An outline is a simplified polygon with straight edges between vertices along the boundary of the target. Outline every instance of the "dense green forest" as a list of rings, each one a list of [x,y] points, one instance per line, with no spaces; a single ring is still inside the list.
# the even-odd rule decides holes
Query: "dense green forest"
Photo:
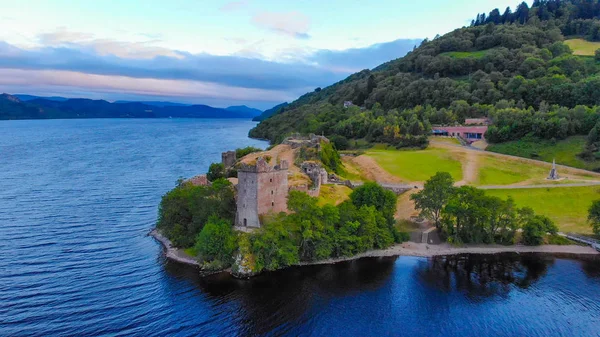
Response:
[[[592,0],[535,1],[530,8],[524,1],[513,11],[509,8],[502,12],[497,9],[488,14],[479,14],[471,25],[424,42],[404,57],[385,63],[372,70],[363,70],[333,85],[304,95],[261,123],[250,132],[251,136],[278,142],[289,133],[294,131],[389,143],[400,146],[424,146],[432,125],[459,123],[466,117],[490,117],[496,126],[489,130],[488,138],[492,143],[519,139],[527,135],[548,139],[561,139],[573,135],[587,135],[597,123],[600,98],[600,52],[595,56],[577,56],[564,41],[575,37],[600,42],[600,1]],[[355,105],[344,109],[345,101],[350,101]]]

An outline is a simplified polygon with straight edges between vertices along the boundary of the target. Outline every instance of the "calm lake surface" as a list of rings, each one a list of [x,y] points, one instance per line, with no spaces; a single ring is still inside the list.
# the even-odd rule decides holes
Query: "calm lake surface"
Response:
[[[146,235],[155,223],[160,196],[174,186],[177,179],[205,172],[211,162],[219,161],[221,151],[249,145],[265,147],[266,143],[246,138],[247,131],[255,124],[247,120],[92,120],[0,121],[0,336],[252,336],[259,335],[326,336],[600,336],[600,262],[530,255],[472,256],[427,259],[410,257],[366,259],[329,266],[311,266],[264,274],[249,281],[236,280],[222,274],[200,279],[195,269],[166,261],[158,244]]]

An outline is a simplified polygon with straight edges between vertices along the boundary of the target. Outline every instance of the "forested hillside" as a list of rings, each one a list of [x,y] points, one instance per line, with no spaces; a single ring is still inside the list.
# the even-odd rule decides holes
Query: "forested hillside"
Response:
[[[562,139],[572,135],[587,135],[598,122],[600,98],[600,52],[593,56],[575,55],[565,41],[572,39],[583,39],[591,42],[600,40],[600,0],[547,1],[535,1],[530,8],[524,1],[513,11],[508,7],[504,12],[494,8],[489,14],[479,14],[470,25],[423,43],[404,57],[385,63],[372,70],[363,70],[334,85],[308,93],[253,129],[249,135],[277,142],[293,131],[341,136],[351,139],[386,142],[401,146],[423,145],[432,125],[462,122],[465,117],[490,116],[494,122],[488,133],[488,141],[501,142],[518,139],[527,135],[548,139]],[[344,101],[350,101],[355,105],[344,109]]]

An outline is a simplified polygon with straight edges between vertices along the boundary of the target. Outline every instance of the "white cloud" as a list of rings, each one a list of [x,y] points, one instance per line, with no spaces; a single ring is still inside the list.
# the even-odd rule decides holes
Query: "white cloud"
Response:
[[[94,50],[101,55],[112,55],[123,58],[136,59],[151,59],[157,56],[165,56],[177,58],[182,58],[182,55],[176,51],[166,48],[155,46],[154,44],[161,41],[155,40],[132,42],[128,42],[109,39],[102,39],[96,38],[94,34],[72,31],[68,30],[64,27],[60,27],[55,31],[38,35],[38,40],[42,45],[55,47],[66,46],[76,46]]]
[[[296,11],[290,12],[260,12],[253,16],[252,20],[254,24],[262,28],[267,29],[282,34],[301,39],[306,39],[311,37],[308,33],[310,26],[310,18],[302,13]]]

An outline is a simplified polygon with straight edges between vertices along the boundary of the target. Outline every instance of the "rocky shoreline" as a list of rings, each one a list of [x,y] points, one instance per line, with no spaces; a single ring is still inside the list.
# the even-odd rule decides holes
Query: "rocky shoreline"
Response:
[[[551,245],[533,246],[515,245],[511,246],[493,245],[466,245],[461,247],[453,246],[449,244],[431,245],[421,243],[405,242],[407,243],[398,244],[383,250],[372,250],[350,257],[346,257],[310,262],[301,262],[295,266],[306,266],[313,265],[332,264],[364,258],[373,257],[386,257],[401,256],[428,257],[468,254],[481,254],[486,255],[490,254],[513,253],[540,253],[566,257],[570,257],[587,256],[600,258],[600,253],[590,246],[570,245]],[[165,249],[165,253],[166,257],[174,261],[185,264],[200,267],[199,263],[180,249],[173,247],[170,241],[155,229],[148,234],[162,244]]]
[[[160,243],[165,249],[165,253],[166,257],[174,261],[185,264],[200,267],[200,263],[188,255],[182,250],[172,246],[171,241],[160,233],[157,229],[153,229],[148,235],[151,236]]]

